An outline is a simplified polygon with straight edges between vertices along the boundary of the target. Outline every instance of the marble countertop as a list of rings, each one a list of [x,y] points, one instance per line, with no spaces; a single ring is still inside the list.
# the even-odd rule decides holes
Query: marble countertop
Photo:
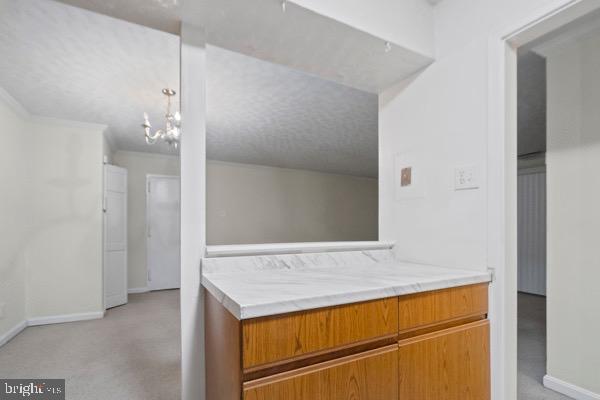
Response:
[[[440,267],[399,261],[394,258],[390,250],[334,253],[232,257],[203,259],[202,285],[237,318],[240,320],[350,303],[491,281],[490,272]]]

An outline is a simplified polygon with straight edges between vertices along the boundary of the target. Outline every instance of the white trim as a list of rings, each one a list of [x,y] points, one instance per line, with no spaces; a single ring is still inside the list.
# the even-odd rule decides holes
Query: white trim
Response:
[[[138,288],[129,288],[128,290],[128,294],[134,294],[145,293],[150,292],[150,289],[147,287],[140,287]]]
[[[97,311],[99,312],[77,313],[71,314],[59,315],[40,317],[31,318],[27,320],[27,326],[33,326],[62,323],[80,321],[91,320],[96,319],[100,319],[104,317],[104,311]]]
[[[322,175],[326,175],[349,178],[373,180],[378,180],[377,176],[356,175],[331,172],[299,168],[280,167],[280,166],[263,165],[248,163],[243,163],[226,161],[210,159],[207,159],[207,165],[217,165],[235,167],[241,167],[249,169],[260,170],[270,170],[275,169],[287,171],[299,171],[304,173],[308,173]]]
[[[576,400],[600,400],[600,394],[595,393],[588,390],[569,383],[556,378],[546,374],[543,378],[543,383],[545,387],[557,392],[563,394],[572,398]]]
[[[1,347],[7,343],[16,336],[20,333],[28,326],[27,321],[24,320],[19,323],[12,328],[4,334],[5,335],[0,336],[0,347]]]
[[[29,120],[32,123],[40,125],[54,125],[69,128],[76,129],[97,130],[103,132],[108,129],[108,125],[104,124],[96,123],[92,123],[73,120],[42,116],[32,115]]]
[[[80,313],[30,318],[20,322],[3,335],[0,338],[0,348],[20,333],[26,328],[32,326],[36,326],[54,324],[73,322],[100,319],[104,317],[105,313],[102,311],[98,312]]]
[[[175,179],[179,180],[180,178],[181,177],[177,175],[173,175],[155,174],[146,174],[146,181],[153,178],[157,178],[164,179],[162,178],[171,179]]]
[[[42,116],[32,114],[20,103],[3,88],[0,86],[0,100],[8,106],[21,117],[31,123],[42,125],[50,124],[79,129],[99,130],[104,131],[108,129],[108,125],[99,123],[92,123],[66,119]]]
[[[152,158],[162,158],[166,157],[169,158],[178,159],[180,158],[178,154],[174,153],[152,153],[139,151],[121,150],[119,149],[114,152],[115,155],[120,154],[130,155],[139,157]],[[151,151],[150,149],[147,151]]]
[[[206,257],[212,257],[244,256],[261,255],[286,254],[351,251],[376,250],[389,249],[393,248],[395,241],[350,241],[346,242],[312,242],[290,243],[257,244],[239,245],[228,245],[206,246]]]

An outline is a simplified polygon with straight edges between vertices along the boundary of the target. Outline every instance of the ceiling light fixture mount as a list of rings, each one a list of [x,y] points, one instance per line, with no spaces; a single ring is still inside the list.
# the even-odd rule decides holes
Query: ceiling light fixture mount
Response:
[[[173,89],[166,88],[161,91],[167,98],[167,108],[165,118],[166,120],[165,129],[158,130],[153,134],[150,132],[152,127],[149,121],[148,114],[144,111],[144,122],[142,126],[144,129],[146,144],[153,145],[160,139],[164,141],[171,146],[178,149],[178,146],[181,134],[180,127],[181,117],[179,111],[178,111],[173,114],[171,112],[171,98],[177,94]]]

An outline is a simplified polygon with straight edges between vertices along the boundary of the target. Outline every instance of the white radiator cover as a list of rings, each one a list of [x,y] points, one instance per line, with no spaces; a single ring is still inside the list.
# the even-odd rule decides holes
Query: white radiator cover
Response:
[[[546,175],[545,168],[532,168],[519,171],[518,182],[518,291],[546,296]]]

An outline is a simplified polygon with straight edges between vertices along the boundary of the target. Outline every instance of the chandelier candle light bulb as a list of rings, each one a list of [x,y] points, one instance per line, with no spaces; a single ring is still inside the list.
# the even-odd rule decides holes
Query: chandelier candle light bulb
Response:
[[[181,115],[178,111],[173,114],[171,112],[171,97],[176,96],[176,91],[166,88],[161,91],[167,98],[167,109],[165,117],[166,121],[165,129],[157,130],[153,135],[151,132],[152,127],[149,121],[148,114],[144,111],[144,122],[142,126],[144,129],[146,143],[150,145],[155,144],[160,139],[177,149],[181,133],[180,130]]]

